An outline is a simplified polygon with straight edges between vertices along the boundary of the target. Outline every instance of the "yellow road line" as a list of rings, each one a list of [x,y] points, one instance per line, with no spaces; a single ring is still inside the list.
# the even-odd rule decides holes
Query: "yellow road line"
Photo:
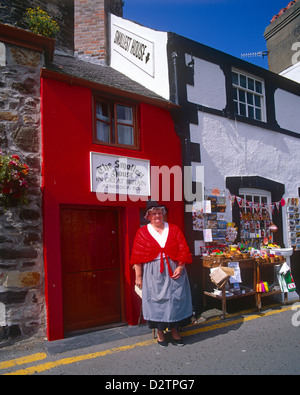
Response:
[[[42,372],[61,366],[68,365],[74,363],[83,361],[97,358],[121,352],[126,351],[139,347],[144,347],[156,343],[155,339],[139,343],[137,343],[132,345],[115,348],[99,352],[73,357],[63,359],[56,361],[43,364],[27,368],[10,373],[4,375],[29,375]]]
[[[3,375],[30,375],[43,372],[54,368],[79,362],[93,359],[131,350],[140,347],[149,346],[157,342],[153,339],[143,342],[137,343],[132,345],[115,348],[99,352],[67,358],[30,367],[5,374]],[[227,327],[265,317],[292,310],[294,306],[289,306],[276,310],[272,310],[265,313],[256,314],[245,317],[242,317],[236,320],[229,320],[229,321],[194,329],[182,333],[182,337],[191,336],[197,334]],[[28,361],[22,363],[28,363],[35,360],[35,358],[39,355],[43,356],[47,354],[38,354],[27,357],[21,358],[15,360],[9,361],[1,363],[2,369],[21,364],[22,360]],[[213,319],[209,321],[214,322],[217,320]],[[206,322],[203,324],[207,324],[210,322]],[[231,317],[235,316],[234,313]],[[10,366],[4,364],[10,364]]]
[[[3,362],[0,362],[0,369],[6,369],[15,366],[27,364],[38,361],[40,361],[47,358],[47,354],[45,353],[40,353],[36,354],[11,360]]]
[[[293,306],[289,306],[278,310],[274,310],[264,313],[257,314],[246,317],[239,318],[239,319],[212,325],[184,332],[182,334],[183,337],[188,336],[194,335],[196,334],[210,331],[227,327],[232,326],[239,323],[248,322],[256,319],[273,315],[278,314],[282,312],[288,311],[293,309]]]

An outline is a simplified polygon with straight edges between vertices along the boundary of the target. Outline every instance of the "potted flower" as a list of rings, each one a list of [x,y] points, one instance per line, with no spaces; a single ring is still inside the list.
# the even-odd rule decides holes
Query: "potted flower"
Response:
[[[55,38],[58,34],[60,29],[56,21],[52,19],[46,11],[44,11],[39,7],[35,8],[37,9],[30,8],[26,10],[25,21],[29,27],[32,32],[38,34],[51,38]]]
[[[28,203],[27,195],[28,189],[28,184],[27,177],[29,172],[29,168],[26,164],[22,163],[18,155],[14,155],[4,154],[0,149],[0,205],[6,208]]]

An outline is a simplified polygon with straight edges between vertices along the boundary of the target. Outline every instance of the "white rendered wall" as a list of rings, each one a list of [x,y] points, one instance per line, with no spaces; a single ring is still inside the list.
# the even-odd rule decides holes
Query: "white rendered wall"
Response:
[[[280,73],[280,75],[284,76],[285,77],[295,81],[299,83],[300,83],[300,62],[298,62],[298,63],[292,66]]]
[[[166,99],[169,100],[170,96],[168,66],[167,45],[168,37],[167,33],[153,30],[111,14],[110,30],[111,28],[110,40],[111,62],[110,66],[125,75]],[[141,49],[135,51],[134,47]]]
[[[225,118],[198,112],[199,125],[190,124],[191,141],[200,144],[201,148],[201,164],[205,166],[205,182],[207,188],[225,187],[225,178],[232,176],[253,176],[258,175],[284,184],[286,188],[286,194],[297,197],[300,184],[299,160],[300,144],[299,139],[238,122],[231,121]]]
[[[275,103],[276,119],[279,126],[283,128],[300,134],[300,97],[288,92],[281,89],[277,89],[275,93]],[[299,85],[299,93],[300,91],[300,83]]]
[[[219,65],[214,64],[198,58],[194,58],[194,85],[187,85],[187,97],[189,102],[215,109],[222,110],[226,107],[226,87],[224,74]],[[186,65],[191,61],[191,56],[186,53]]]

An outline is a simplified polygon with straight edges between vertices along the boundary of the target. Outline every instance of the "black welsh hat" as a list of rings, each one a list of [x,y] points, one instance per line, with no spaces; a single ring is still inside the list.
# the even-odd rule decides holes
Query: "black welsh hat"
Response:
[[[158,202],[150,200],[149,199],[146,203],[146,207],[145,218],[147,218],[148,212],[150,210],[156,208],[162,208],[166,210],[164,211],[167,211],[167,207],[164,205],[158,203]]]

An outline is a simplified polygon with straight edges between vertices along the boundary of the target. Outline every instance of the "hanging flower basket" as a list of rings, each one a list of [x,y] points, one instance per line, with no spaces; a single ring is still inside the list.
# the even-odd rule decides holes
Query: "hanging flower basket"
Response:
[[[3,206],[4,208],[13,207],[24,204],[28,203],[27,195],[28,189],[28,184],[27,177],[29,172],[29,168],[26,164],[22,163],[18,155],[14,155],[4,154],[0,149],[0,206]]]

